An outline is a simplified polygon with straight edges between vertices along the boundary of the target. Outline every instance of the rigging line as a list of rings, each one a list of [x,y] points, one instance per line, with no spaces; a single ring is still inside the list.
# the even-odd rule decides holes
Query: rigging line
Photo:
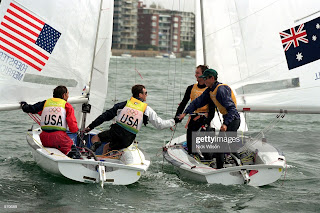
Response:
[[[40,119],[36,116],[31,113],[27,113],[33,121],[35,121],[39,126],[40,124]]]
[[[239,54],[236,54],[237,62],[238,66],[238,70],[240,77],[241,80],[242,78],[240,69],[239,60]],[[246,52],[246,48],[244,48],[244,52],[246,61],[246,66],[248,69],[248,60]],[[237,13],[238,20],[239,19],[240,19],[237,5],[234,1]],[[240,29],[241,38],[243,39],[243,34],[242,29],[243,28],[239,27]],[[245,94],[244,89],[244,87],[241,87],[242,91],[242,94]],[[236,43],[235,38],[233,35],[233,42]],[[229,17],[231,21],[231,19],[230,10],[229,12]],[[234,34],[234,32],[233,28],[231,29],[233,34]],[[229,10],[229,6],[228,9]],[[239,26],[239,24],[237,25]]]
[[[182,97],[181,85],[183,83],[181,82],[182,76],[182,62],[181,60],[180,73],[180,80],[179,83],[180,87],[179,91],[180,89],[180,94],[179,101],[183,100],[181,99]]]
[[[177,62],[175,60],[175,71],[173,81],[173,91],[172,89],[173,93],[172,91],[173,95],[172,101],[172,105],[171,109],[172,107],[171,115],[174,116],[174,110],[175,96],[175,90],[176,92],[175,88],[176,84],[175,85],[176,70],[176,66]]]
[[[283,119],[285,114],[279,114],[279,118],[278,116],[275,120],[276,120],[272,126],[270,125],[266,130],[265,128],[264,134],[269,134],[267,133],[271,132],[271,130],[273,130],[276,125],[282,120],[280,119]]]
[[[278,114],[276,117],[276,119],[273,119],[265,129],[261,130],[259,134],[258,134],[254,137],[253,138],[253,142],[249,144],[252,145],[253,145],[261,139],[266,137],[264,136],[271,131],[274,127],[275,125],[281,121],[281,119],[283,119],[285,114],[283,112],[282,114]]]
[[[114,105],[117,101],[117,81],[118,67],[118,59],[116,56],[116,67],[115,74],[114,89],[114,101],[113,99]]]
[[[67,155],[63,155],[57,154],[51,152],[42,145],[42,142],[40,142],[36,139],[29,133],[27,133],[28,136],[33,139],[33,140],[39,147],[47,152],[51,155],[59,156],[61,157],[65,157],[69,158]],[[50,148],[52,147],[47,147]]]
[[[169,83],[170,85],[169,81],[170,69],[171,65],[170,67],[170,61],[168,58],[169,62],[168,75],[167,73],[168,77],[167,82],[167,91],[166,106],[166,111],[165,111],[167,115],[168,113],[168,108],[169,94]]]
[[[135,57],[134,68],[136,71],[136,59]],[[135,85],[137,81],[136,79],[137,75],[137,74],[135,73],[134,77],[135,75]]]

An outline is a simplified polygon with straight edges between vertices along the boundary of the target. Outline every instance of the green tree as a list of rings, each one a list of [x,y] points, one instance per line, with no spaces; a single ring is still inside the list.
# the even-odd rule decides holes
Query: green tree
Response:
[[[182,48],[183,46],[184,51],[194,51],[195,49],[195,42],[194,41],[190,42],[185,41],[181,42],[181,44]]]

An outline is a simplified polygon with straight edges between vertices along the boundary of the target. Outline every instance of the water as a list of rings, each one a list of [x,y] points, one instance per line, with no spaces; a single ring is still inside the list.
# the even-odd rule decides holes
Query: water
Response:
[[[284,152],[289,166],[281,179],[275,183],[262,187],[254,187],[243,185],[230,186],[203,184],[190,181],[181,181],[177,176],[172,166],[162,160],[161,147],[171,138],[172,132],[168,130],[157,130],[150,125],[143,127],[137,138],[140,147],[144,149],[151,159],[152,163],[149,169],[137,183],[127,186],[105,186],[102,190],[99,185],[78,183],[50,175],[39,168],[33,160],[29,147],[26,141],[26,131],[32,124],[32,120],[25,114],[20,111],[0,112],[0,127],[4,133],[1,138],[2,149],[0,151],[0,212],[104,212],[108,211],[119,212],[320,212],[319,200],[320,196],[320,162],[318,155],[320,148],[319,137],[320,115],[287,115],[274,129],[267,137],[268,141]],[[111,59],[108,96],[106,103],[106,108],[113,106],[113,100],[122,101],[130,97],[131,87],[135,84],[144,84],[148,91],[147,103],[164,119],[172,118],[187,86],[195,82],[194,78],[195,60],[136,58],[129,59]],[[265,127],[274,119],[275,115],[269,114],[251,114],[247,116],[251,131],[257,132]],[[180,125],[174,135],[178,136],[185,133],[184,125]],[[103,129],[108,127],[110,123],[101,124]]]

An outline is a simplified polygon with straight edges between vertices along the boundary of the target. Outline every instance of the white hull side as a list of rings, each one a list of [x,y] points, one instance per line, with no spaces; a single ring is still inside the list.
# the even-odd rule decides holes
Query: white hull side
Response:
[[[181,145],[185,140],[185,134],[175,139],[166,145],[167,149],[164,153],[165,159],[173,165],[177,171],[180,178],[201,182],[213,184],[220,184],[227,185],[242,184],[246,183],[244,176],[241,174],[244,172],[251,175],[247,184],[253,186],[260,186],[267,185],[276,181],[280,178],[286,165],[284,156],[280,155],[276,149],[275,149],[269,144],[261,144],[256,143],[253,148],[258,149],[259,160],[253,165],[234,166],[221,169],[215,169],[201,163],[190,157]],[[266,152],[262,152],[263,148]],[[251,174],[250,171],[254,171]]]
[[[75,181],[89,183],[96,183],[100,182],[100,176],[96,168],[98,166],[105,166],[105,175],[103,179],[104,184],[123,185],[128,185],[136,182],[148,168],[151,162],[145,159],[141,151],[138,155],[142,155],[139,159],[134,159],[126,164],[119,160],[113,159],[104,159],[104,161],[96,161],[93,159],[71,159],[55,148],[42,147],[39,136],[40,131],[37,129],[33,131],[33,135],[27,135],[27,139],[28,143],[32,149],[33,156],[37,164],[44,170],[50,173],[58,176],[62,176]]]

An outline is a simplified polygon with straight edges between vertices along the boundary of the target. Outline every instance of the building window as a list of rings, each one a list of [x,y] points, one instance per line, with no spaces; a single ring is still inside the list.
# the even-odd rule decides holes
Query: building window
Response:
[[[151,45],[156,45],[156,41],[154,40],[152,40],[151,43]]]
[[[157,20],[157,16],[152,16],[152,20]]]

